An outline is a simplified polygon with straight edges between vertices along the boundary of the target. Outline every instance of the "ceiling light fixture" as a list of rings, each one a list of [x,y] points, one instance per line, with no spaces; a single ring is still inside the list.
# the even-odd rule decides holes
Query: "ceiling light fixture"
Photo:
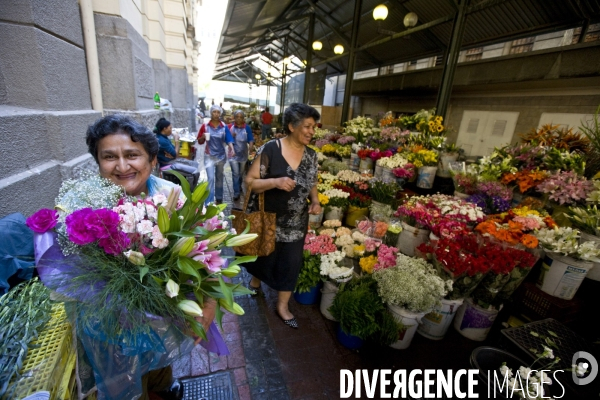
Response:
[[[314,41],[312,45],[313,50],[318,51],[320,51],[321,50],[323,46],[322,42],[318,41]]]
[[[413,12],[409,12],[409,13],[405,15],[403,22],[406,28],[410,28],[416,26],[417,22],[418,22],[418,18],[417,14]]]
[[[291,60],[289,57],[285,57],[282,62],[284,62],[282,63],[286,65],[290,64]]]
[[[334,48],[334,53],[339,55],[344,53],[344,48],[341,44],[337,44]]]
[[[382,21],[386,19],[388,15],[388,11],[387,7],[383,4],[379,4],[373,11],[373,17],[376,21],[380,20]]]
[[[261,75],[257,73],[255,76],[255,79],[260,80],[262,79],[262,76]]]

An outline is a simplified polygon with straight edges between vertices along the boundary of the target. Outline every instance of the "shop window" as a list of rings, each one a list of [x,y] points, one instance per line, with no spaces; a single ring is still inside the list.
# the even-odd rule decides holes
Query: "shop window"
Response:
[[[514,40],[513,39],[511,48],[509,54],[518,54],[531,51],[533,47],[535,40],[535,35],[534,37],[530,37],[521,39]]]
[[[477,47],[479,48],[474,48],[466,50],[465,61],[471,61],[480,60],[482,57],[483,51],[483,47]]]

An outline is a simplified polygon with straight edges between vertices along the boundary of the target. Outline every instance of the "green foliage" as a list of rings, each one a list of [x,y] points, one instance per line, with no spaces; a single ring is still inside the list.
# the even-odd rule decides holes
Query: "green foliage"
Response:
[[[369,193],[373,200],[382,203],[386,204],[390,204],[395,197],[397,193],[400,189],[400,186],[394,181],[384,181],[380,179],[373,179],[369,182],[370,184]]]
[[[345,333],[356,336],[364,340],[375,340],[380,344],[386,346],[396,341],[398,337],[398,332],[405,328],[399,325],[383,303],[377,292],[377,284],[370,274],[360,278],[356,277],[346,284],[342,284],[329,310],[334,318],[338,320],[341,328]]]
[[[298,280],[294,291],[298,293],[303,293],[308,292],[320,282],[321,282],[320,265],[320,255],[311,255],[309,251],[305,250],[304,253],[304,259],[303,264],[300,270]]]

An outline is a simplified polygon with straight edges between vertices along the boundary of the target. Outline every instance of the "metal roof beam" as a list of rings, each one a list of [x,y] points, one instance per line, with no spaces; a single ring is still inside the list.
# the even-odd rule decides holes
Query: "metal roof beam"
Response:
[[[234,53],[247,48],[257,47],[264,46],[269,44],[273,41],[271,40],[263,40],[265,41],[260,41],[256,43],[252,44],[249,43],[241,46],[236,46],[231,49],[224,52],[218,53],[222,55]]]
[[[308,17],[308,15],[302,15],[297,17],[291,18],[284,20],[279,20],[273,23],[265,24],[238,32],[231,34],[225,34],[222,36],[233,37],[241,37],[251,33],[268,29],[278,26],[291,23]]]

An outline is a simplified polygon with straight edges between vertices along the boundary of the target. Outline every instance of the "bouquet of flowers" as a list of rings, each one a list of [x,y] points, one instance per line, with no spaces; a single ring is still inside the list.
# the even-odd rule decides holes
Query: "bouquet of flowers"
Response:
[[[381,130],[375,126],[375,122],[371,118],[367,118],[359,116],[359,117],[353,119],[346,122],[344,131],[345,135],[355,136],[359,142],[364,142],[365,138],[377,135]]]
[[[412,163],[416,168],[420,168],[424,166],[436,166],[438,163],[438,155],[436,151],[424,149],[420,149],[415,152],[408,153],[407,156],[408,161]]]
[[[375,149],[370,155],[371,159],[375,162],[383,158],[387,158],[392,156],[393,152],[390,150],[385,150]]]
[[[531,170],[539,168],[547,169],[544,166],[543,159],[548,151],[546,147],[537,145],[525,144],[517,144],[513,145],[509,145],[497,150],[500,153],[506,156],[511,156],[512,164],[519,169],[524,169]]]
[[[401,153],[397,153],[389,157],[383,158],[379,161],[379,165],[384,168],[388,168],[392,169],[405,166],[407,164],[409,164],[407,159],[403,157]]]
[[[315,142],[315,147],[319,149],[319,152],[322,152],[322,149],[324,145],[331,144],[331,142],[327,139],[317,139]],[[313,137],[314,139],[314,136]]]
[[[511,206],[510,202],[506,200],[499,196],[492,196],[484,194],[478,193],[470,196],[465,200],[476,205],[482,209],[483,213],[488,214],[496,214],[504,212],[509,210]]]
[[[295,291],[299,293],[307,292],[321,281],[321,256],[336,252],[337,249],[332,238],[326,235],[315,235],[310,233],[305,236],[303,255],[303,264],[300,270],[298,280],[296,284]]]
[[[352,152],[351,147],[350,145],[338,145],[336,149],[336,155],[341,158],[350,158]]]
[[[519,215],[512,210],[506,213],[490,216],[486,221],[482,222],[476,226],[475,230],[485,236],[512,246],[520,244],[526,248],[533,249],[537,248],[538,242],[536,236],[532,234],[533,231],[550,226],[555,226],[554,221],[549,217],[541,217],[540,213],[534,210],[527,210],[530,213]]]
[[[537,191],[548,194],[550,199],[562,205],[565,204],[572,205],[585,202],[589,195],[594,190],[594,185],[592,181],[588,180],[585,177],[577,175],[574,171],[560,171],[549,176],[541,183],[536,187]]]
[[[411,135],[409,130],[402,130],[398,127],[393,126],[391,127],[386,127],[381,130],[380,137],[390,142],[401,144],[405,143],[407,137]]]
[[[372,149],[363,149],[357,151],[357,154],[360,159],[364,160],[371,157],[371,153],[372,154],[374,150]]]
[[[491,181],[496,181],[506,174],[515,174],[518,170],[515,166],[515,161],[513,157],[497,149],[489,156],[481,158],[475,168],[475,172],[481,179]],[[508,183],[503,181],[506,185]]]
[[[559,227],[555,226],[554,229],[543,228],[534,233],[539,241],[541,247],[550,252],[559,253],[573,258],[577,260],[600,262],[600,249],[597,243],[592,241],[586,242],[579,244],[580,232],[576,229],[568,227]]]
[[[384,303],[395,305],[416,313],[428,312],[441,303],[441,299],[452,289],[452,280],[445,281],[438,276],[434,268],[424,260],[406,256],[400,253],[396,257],[396,266],[377,270],[372,273],[378,284],[378,292]]]
[[[508,185],[513,182],[516,183],[521,193],[524,193],[540,184],[546,179],[547,175],[546,171],[538,170],[523,170],[516,172],[509,172],[502,175],[501,183]]]
[[[415,166],[411,163],[407,163],[403,165],[403,166],[395,168],[392,171],[394,175],[398,178],[404,179],[410,181],[415,175]]]
[[[330,143],[326,143],[328,144],[324,144],[321,148],[322,153],[326,155],[327,156],[332,157],[336,156],[338,146],[335,145]]]
[[[475,194],[477,191],[477,186],[478,178],[476,174],[465,172],[457,172],[452,175],[455,189],[458,193],[463,193],[469,195]]]
[[[373,271],[376,271],[392,267],[396,265],[396,258],[399,250],[396,247],[388,246],[385,244],[381,244],[378,249],[377,254],[377,262],[373,266]]]
[[[341,170],[343,171],[339,171],[335,177],[337,180],[346,184],[350,184],[362,182],[366,180],[368,178],[363,177],[360,173],[350,170]]]
[[[144,355],[144,361],[138,356],[124,357],[120,362],[125,371],[136,371],[152,360],[157,368],[166,365],[193,347],[192,334],[203,338],[212,351],[224,352],[224,344],[213,324],[208,333],[197,319],[203,317],[203,307],[214,304],[217,322],[221,323],[224,309],[239,316],[245,312],[233,297],[252,293],[247,289],[226,279],[240,274],[239,264],[257,259],[253,256],[235,258],[222,256],[221,251],[224,246],[240,246],[255,239],[257,234],[237,233],[229,227],[229,222],[222,212],[226,205],[203,205],[208,195],[207,183],[201,183],[192,193],[186,180],[176,173],[183,184],[149,196],[125,197],[122,188],[98,176],[65,182],[57,199],[56,210],[42,209],[28,218],[27,225],[35,232],[36,262],[40,278],[47,287],[76,301],[78,305],[78,334],[94,367],[97,376],[103,376],[105,363],[113,361],[104,351],[93,350],[100,346],[118,357],[121,352],[113,343],[121,343],[135,353]],[[104,377],[97,383],[102,391],[108,391]],[[185,196],[180,198],[181,190]]]
[[[336,188],[332,188],[322,193],[329,198],[329,203],[327,204],[327,208],[335,207],[344,208],[348,205],[348,199],[350,195],[348,192]]]
[[[400,189],[399,185],[395,182],[385,181],[379,178],[372,178],[369,182],[370,186],[369,193],[373,200],[385,204],[390,204],[394,200],[397,193]]]
[[[589,206],[585,208],[581,207],[569,207],[569,211],[564,214],[571,220],[573,226],[581,231],[590,235],[599,236],[600,234],[600,212],[595,204],[593,206]]]
[[[346,256],[345,252],[336,250],[336,251],[329,253],[320,255],[320,273],[324,280],[328,279],[337,283],[345,282],[351,279],[353,274],[353,268],[341,265]]]
[[[329,130],[316,127],[314,129],[314,133],[313,138],[316,139],[321,139],[332,133]]]
[[[351,144],[356,141],[356,138],[353,136],[346,135],[348,136],[343,136],[338,139],[337,142],[338,144],[343,145],[347,145]]]
[[[586,163],[585,164],[586,157],[581,152],[577,151],[570,152],[551,147],[544,156],[542,161],[544,165],[545,169],[552,171],[560,170],[567,171],[572,171],[581,176],[583,176]]]

